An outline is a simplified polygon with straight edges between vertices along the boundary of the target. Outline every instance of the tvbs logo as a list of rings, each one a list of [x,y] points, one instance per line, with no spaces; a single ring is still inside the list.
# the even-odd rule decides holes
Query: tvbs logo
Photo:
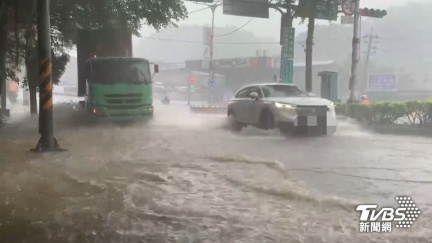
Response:
[[[381,232],[382,229],[387,232],[391,232],[391,228],[392,222],[396,222],[396,228],[410,228],[413,224],[415,220],[419,217],[420,213],[419,209],[411,198],[407,196],[398,196],[395,200],[399,203],[400,207],[394,208],[382,208],[378,210],[378,205],[374,204],[365,204],[357,206],[356,211],[361,211],[360,218],[360,232]]]

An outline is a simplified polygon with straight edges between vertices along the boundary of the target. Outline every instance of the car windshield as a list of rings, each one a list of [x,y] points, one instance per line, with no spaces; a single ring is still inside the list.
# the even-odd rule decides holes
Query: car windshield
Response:
[[[128,83],[132,84],[143,83],[151,83],[151,76],[148,62],[144,61],[128,61],[106,60],[97,60],[92,62],[91,66],[91,70],[90,81],[94,83],[110,84],[119,83]]]
[[[264,97],[306,97],[307,95],[306,93],[297,87],[292,85],[265,85],[267,86],[262,86],[263,94],[264,92]]]

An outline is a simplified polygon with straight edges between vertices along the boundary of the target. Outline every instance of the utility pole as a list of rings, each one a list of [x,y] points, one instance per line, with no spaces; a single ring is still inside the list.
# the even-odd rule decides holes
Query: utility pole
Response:
[[[218,7],[222,5],[220,3],[216,3],[211,5],[205,4],[203,3],[213,3],[213,0],[200,0],[198,1],[193,1],[197,4],[199,4],[207,6],[211,9],[212,13],[211,35],[210,38],[210,50],[209,71],[209,77],[208,84],[212,83],[213,84],[215,82],[214,65],[213,55],[214,51],[214,28],[215,12],[217,8]],[[211,88],[209,84],[208,86],[208,95],[209,93],[208,101],[210,105],[211,105],[213,101],[212,86]]]
[[[354,22],[352,46],[352,58],[351,75],[349,84],[350,92],[350,97],[349,102],[351,103],[356,102],[357,98],[356,97],[357,73],[357,67],[360,57],[359,59],[360,52],[359,54],[360,46],[360,37],[359,39],[360,33],[360,28],[359,27],[361,19],[360,18],[360,9],[359,0],[353,0],[354,6]]]
[[[53,125],[53,107],[52,88],[53,90],[52,73],[51,44],[50,37],[50,7],[49,0],[37,0],[37,21],[38,41],[39,63],[39,86],[40,102],[39,109],[40,107],[39,118],[39,131],[41,136],[36,148],[31,151],[37,152],[45,152],[58,151],[62,150],[54,136]]]
[[[25,88],[23,88],[23,93],[22,91],[23,95],[23,106],[28,106],[30,105],[29,94],[29,90]]]
[[[5,112],[7,107],[6,106],[7,93],[6,88],[7,90],[6,83],[6,75],[2,75],[5,76],[1,78],[1,84],[0,82],[1,88],[1,108],[2,112]]]
[[[297,6],[293,5],[292,3],[293,1],[280,1],[277,3],[273,3],[269,2],[266,4],[266,8],[271,8],[275,9],[281,13],[281,17],[280,44],[282,45],[281,56],[280,73],[281,83],[292,83],[293,69],[294,42],[295,34],[295,30],[292,26],[293,18],[294,18],[292,10],[295,10]],[[214,13],[216,8],[220,6],[219,2],[211,6],[207,5],[211,8],[213,14],[212,19],[212,33],[210,49],[210,62],[209,75],[214,82],[213,48],[213,42],[214,38],[213,34],[214,26]],[[257,17],[254,13],[241,14],[237,13],[231,13],[230,15]],[[237,8],[240,4],[245,8],[247,8],[248,1],[237,1]],[[212,3],[214,0],[188,0],[191,1],[205,3]],[[251,0],[251,6],[255,5]],[[285,12],[281,9],[286,9],[286,12]],[[225,1],[225,3],[229,1]]]
[[[210,7],[212,12],[212,24],[211,28],[210,45],[210,53],[209,72],[209,79],[210,77],[209,84],[210,82],[214,82],[214,73],[213,58],[214,40],[214,25],[215,11],[218,6],[221,6],[216,4]],[[208,88],[210,97],[209,96],[210,100],[209,99],[210,106],[213,102],[212,103],[213,100],[212,87],[209,86]]]
[[[1,1],[0,6],[0,62],[0,116],[0,120],[6,112],[6,58],[8,38],[7,39],[8,34],[8,30],[7,26],[8,22],[7,14],[8,6],[7,1]]]
[[[364,74],[363,91],[366,91],[368,79],[368,68],[370,55],[374,53],[371,52],[372,49],[376,49],[375,45],[374,47],[371,45],[377,43],[372,41],[374,40],[372,39],[378,39],[378,37],[377,35],[373,35],[373,29],[372,27],[370,34],[365,36],[365,38],[369,38],[368,39],[367,43],[368,45],[366,53],[366,57],[364,69]]]
[[[188,81],[188,98],[187,105],[190,106],[191,104],[191,86],[190,88],[191,84],[189,83],[189,79]],[[188,74],[188,80],[191,75],[192,73],[189,69]]]

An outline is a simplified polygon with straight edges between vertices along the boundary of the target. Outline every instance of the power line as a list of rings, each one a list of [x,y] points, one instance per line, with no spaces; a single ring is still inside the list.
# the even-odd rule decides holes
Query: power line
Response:
[[[148,39],[162,41],[175,42],[194,43],[198,43],[202,44],[204,42],[200,41],[196,41],[184,40],[175,39],[159,38],[147,37],[143,37],[141,38]],[[214,44],[219,44],[234,45],[253,44],[281,44],[278,42],[214,42]]]
[[[200,9],[189,12],[187,13],[190,14],[204,10],[208,9],[211,7],[206,7],[201,9]]]
[[[221,35],[216,35],[213,37],[220,37],[229,35],[236,32],[244,27],[251,22],[254,18],[252,18],[244,24],[238,28],[228,33]]]

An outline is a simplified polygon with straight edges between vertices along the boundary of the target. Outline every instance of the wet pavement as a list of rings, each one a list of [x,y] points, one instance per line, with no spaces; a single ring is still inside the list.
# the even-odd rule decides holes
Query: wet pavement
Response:
[[[25,238],[29,242],[425,242],[432,236],[431,217],[427,213],[431,196],[432,153],[429,149],[432,139],[416,137],[377,135],[362,130],[350,121],[342,121],[336,135],[328,137],[284,138],[274,131],[264,131],[248,128],[240,133],[232,133],[227,129],[224,116],[190,114],[188,107],[178,102],[168,106],[157,106],[154,119],[127,125],[104,124],[95,126],[86,125],[78,112],[72,112],[69,105],[56,110],[56,137],[67,152],[48,154],[33,154],[28,152],[38,141],[36,118],[13,123],[0,132],[0,242],[19,242]],[[394,229],[392,233],[358,234],[358,213],[354,211],[357,203],[378,203],[383,206],[396,206],[394,196],[410,195],[423,212],[412,229]]]

